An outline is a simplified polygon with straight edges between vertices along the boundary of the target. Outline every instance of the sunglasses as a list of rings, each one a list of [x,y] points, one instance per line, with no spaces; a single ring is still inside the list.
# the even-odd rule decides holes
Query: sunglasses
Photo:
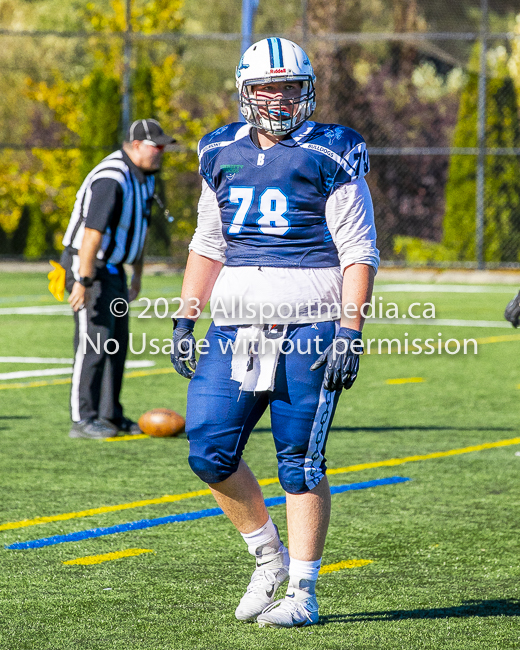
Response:
[[[159,150],[160,151],[164,150],[165,146],[166,145],[159,145],[154,142],[150,140],[142,140],[141,142],[146,145],[149,146],[153,147]]]

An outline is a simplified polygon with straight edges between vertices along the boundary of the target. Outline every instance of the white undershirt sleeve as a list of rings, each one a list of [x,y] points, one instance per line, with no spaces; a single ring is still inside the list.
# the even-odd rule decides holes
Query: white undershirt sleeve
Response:
[[[379,263],[379,252],[376,246],[376,233],[372,200],[366,181],[362,178],[340,186],[327,200],[325,211],[327,225],[338,252],[342,272],[348,266],[355,263],[360,263],[370,265],[377,271]]]
[[[197,227],[189,246],[189,250],[208,258],[225,263],[225,257],[226,243],[222,231],[222,227],[220,211],[215,193],[204,179],[202,181],[202,191],[198,205],[198,212]]]

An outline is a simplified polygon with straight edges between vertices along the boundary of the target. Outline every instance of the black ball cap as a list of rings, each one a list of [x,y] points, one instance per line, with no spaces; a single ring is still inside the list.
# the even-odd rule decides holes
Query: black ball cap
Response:
[[[144,141],[148,144],[155,145],[168,145],[177,141],[174,138],[165,134],[158,121],[151,119],[135,120],[127,132],[126,139],[127,143],[136,140]]]

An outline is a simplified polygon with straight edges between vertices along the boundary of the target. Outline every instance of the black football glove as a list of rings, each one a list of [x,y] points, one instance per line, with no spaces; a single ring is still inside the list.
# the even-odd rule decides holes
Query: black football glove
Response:
[[[173,327],[171,361],[177,373],[190,380],[194,375],[197,364],[195,356],[195,348],[196,342],[192,332],[195,324],[194,320],[185,318],[173,319]],[[186,362],[191,369],[187,367]]]
[[[323,385],[326,390],[331,391],[338,391],[343,387],[347,389],[351,388],[357,376],[359,365],[359,358],[363,351],[363,346],[361,338],[361,332],[350,328],[342,327],[332,343],[311,367],[311,371],[318,369],[326,363]]]
[[[506,307],[504,314],[505,319],[512,323],[513,327],[517,328],[519,324],[520,318],[520,291],[515,298],[510,301]]]

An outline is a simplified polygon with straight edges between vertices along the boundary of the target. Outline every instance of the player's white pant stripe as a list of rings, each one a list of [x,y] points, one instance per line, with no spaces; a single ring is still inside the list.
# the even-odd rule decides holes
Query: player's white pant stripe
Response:
[[[71,410],[72,420],[76,422],[80,421],[79,401],[80,379],[82,369],[84,354],[84,343],[87,332],[87,326],[88,322],[87,315],[87,309],[83,308],[78,312],[79,326],[79,341],[75,356],[72,380],[71,397]]]
[[[320,394],[320,398],[315,418],[313,423],[304,465],[305,479],[306,486],[310,489],[316,487],[323,477],[323,473],[321,469],[321,465],[323,461],[323,450],[326,440],[328,431],[333,414],[335,394],[325,390],[322,385]]]

